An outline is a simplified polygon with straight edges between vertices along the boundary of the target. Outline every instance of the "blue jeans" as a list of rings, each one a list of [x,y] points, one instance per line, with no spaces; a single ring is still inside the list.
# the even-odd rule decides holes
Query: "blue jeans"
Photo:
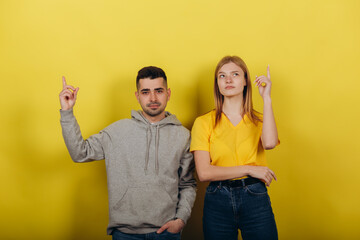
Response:
[[[115,240],[180,240],[180,233],[171,233],[165,230],[165,231],[160,234],[158,234],[155,232],[153,232],[145,234],[129,234],[123,233],[117,230],[114,230],[112,234],[112,239]]]
[[[238,229],[240,229],[243,240],[274,240],[278,239],[277,229],[270,201],[265,184],[261,182],[242,187],[232,187],[224,186],[221,181],[210,183],[206,190],[204,205],[203,224],[203,228],[205,240],[238,240]]]

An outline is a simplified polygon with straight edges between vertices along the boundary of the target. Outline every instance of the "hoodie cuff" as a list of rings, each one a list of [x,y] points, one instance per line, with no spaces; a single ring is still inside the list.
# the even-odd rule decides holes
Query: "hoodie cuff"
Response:
[[[189,217],[190,216],[186,213],[188,212],[182,211],[178,211],[175,216],[176,219],[181,219],[185,224],[186,226],[187,221]]]
[[[67,122],[73,120],[74,116],[73,111],[73,109],[65,110],[61,110],[60,108],[60,113],[61,117],[60,121],[63,122]]]

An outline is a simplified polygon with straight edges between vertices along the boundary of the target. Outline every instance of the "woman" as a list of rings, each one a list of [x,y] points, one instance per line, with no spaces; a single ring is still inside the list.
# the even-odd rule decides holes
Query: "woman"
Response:
[[[214,93],[215,97],[216,109],[196,119],[192,131],[191,150],[194,154],[197,173],[200,181],[211,181],[206,191],[204,206],[203,227],[205,239],[227,240],[238,239],[238,230],[240,229],[243,240],[256,239],[277,239],[277,230],[266,186],[268,186],[276,176],[266,165],[264,149],[273,149],[278,143],[278,136],[271,101],[271,89],[270,72],[268,67],[266,76],[257,76],[254,82],[263,100],[263,115],[253,110],[250,75],[245,62],[237,56],[225,56],[218,64],[215,71]]]

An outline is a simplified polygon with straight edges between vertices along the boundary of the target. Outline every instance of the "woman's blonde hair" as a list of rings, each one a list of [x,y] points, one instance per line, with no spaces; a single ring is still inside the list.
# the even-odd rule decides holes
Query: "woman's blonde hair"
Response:
[[[214,95],[216,111],[215,124],[214,129],[220,121],[221,117],[224,100],[224,96],[220,92],[218,84],[218,78],[217,80],[218,73],[222,66],[226,64],[231,62],[237,65],[243,70],[246,83],[244,87],[243,94],[243,109],[242,116],[243,118],[246,114],[252,123],[256,124],[260,120],[258,112],[253,109],[252,96],[252,90],[251,85],[250,74],[246,65],[244,61],[240,57],[236,56],[224,56],[219,62],[216,67],[215,72],[214,91]]]

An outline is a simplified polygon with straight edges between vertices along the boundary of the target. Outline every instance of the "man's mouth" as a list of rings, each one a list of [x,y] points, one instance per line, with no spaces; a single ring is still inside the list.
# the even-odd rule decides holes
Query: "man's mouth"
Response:
[[[149,107],[153,109],[155,109],[159,107],[161,105],[156,103],[150,103],[152,104],[147,104],[147,107]]]

